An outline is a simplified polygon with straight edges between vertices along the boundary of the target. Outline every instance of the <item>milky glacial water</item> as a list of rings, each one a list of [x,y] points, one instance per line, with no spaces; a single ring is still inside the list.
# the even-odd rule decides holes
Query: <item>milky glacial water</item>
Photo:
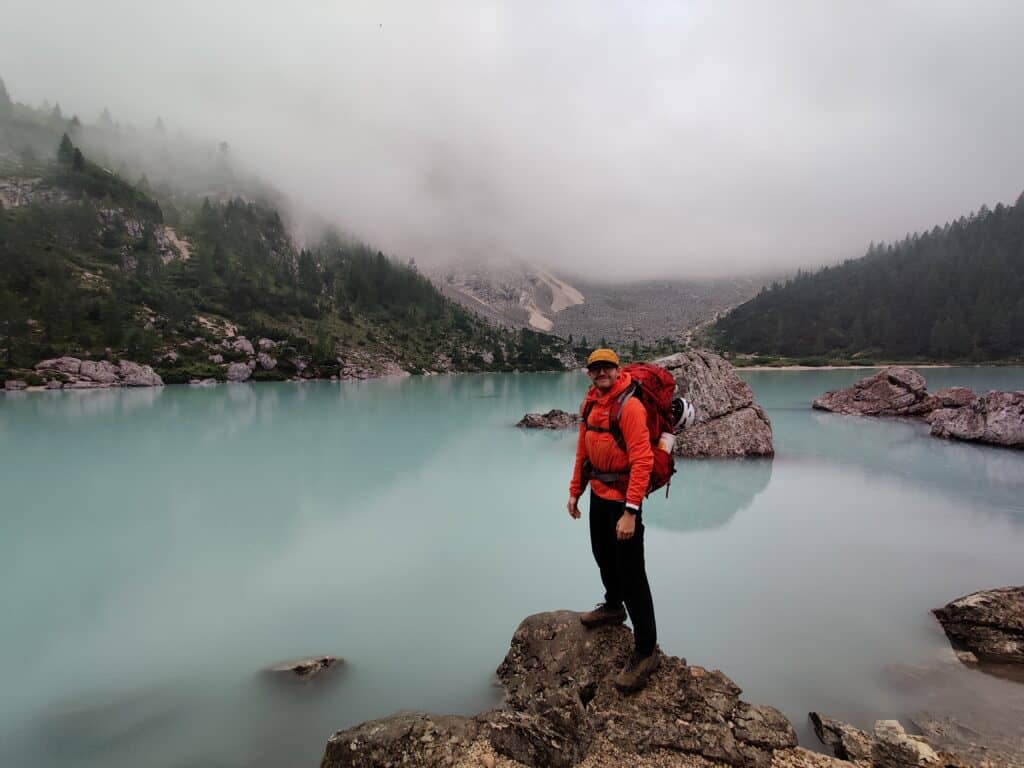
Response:
[[[588,608],[602,597],[584,522],[570,520],[564,506],[575,437],[512,429],[524,412],[576,407],[587,385],[583,374],[442,376],[358,383],[268,384],[154,390],[24,393],[0,397],[0,760],[4,767],[316,766],[332,731],[401,709],[472,713],[501,701],[493,676],[518,622],[533,611]],[[811,411],[811,398],[865,376],[865,371],[744,372],[773,421],[778,456],[773,460],[686,462],[670,491],[646,502],[647,556],[663,650],[730,674],[750,701],[778,706],[792,719],[807,744],[806,712],[817,709],[866,727],[877,717],[905,717],[930,701],[918,678],[939,675],[965,698],[1010,696],[1023,687],[948,664],[948,645],[928,610],[975,589],[1024,582],[1024,452],[938,441],[921,424],[843,417]],[[1024,368],[925,369],[930,389],[960,383],[976,389],[1024,389]],[[348,664],[318,682],[284,685],[260,672],[273,662],[313,654],[343,655]]]

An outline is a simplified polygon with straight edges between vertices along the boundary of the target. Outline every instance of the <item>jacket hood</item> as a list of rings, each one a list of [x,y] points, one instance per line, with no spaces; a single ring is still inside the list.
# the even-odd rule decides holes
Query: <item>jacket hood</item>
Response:
[[[602,395],[597,389],[593,384],[588,391],[584,402],[597,402],[603,399],[613,399],[617,397],[630,386],[632,382],[632,378],[630,373],[621,370],[609,393]]]

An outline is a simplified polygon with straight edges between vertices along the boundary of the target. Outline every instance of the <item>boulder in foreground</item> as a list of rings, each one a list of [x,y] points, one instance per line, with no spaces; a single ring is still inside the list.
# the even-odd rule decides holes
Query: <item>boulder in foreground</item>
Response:
[[[941,624],[954,650],[972,652],[979,660],[1003,664],[1024,664],[1024,585],[976,592],[953,601],[933,612]]]
[[[736,767],[801,764],[795,733],[787,718],[771,707],[749,705],[738,698],[742,690],[722,673],[687,664],[683,659],[667,655],[643,691],[623,696],[611,682],[632,649],[632,634],[623,625],[585,630],[575,612],[561,611],[530,616],[521,623],[512,638],[511,649],[496,672],[507,693],[506,706],[473,717],[402,713],[337,732],[327,744],[321,768],[487,764],[496,754],[518,765],[559,768],[577,765],[634,765],[656,757],[660,765],[728,765]]]

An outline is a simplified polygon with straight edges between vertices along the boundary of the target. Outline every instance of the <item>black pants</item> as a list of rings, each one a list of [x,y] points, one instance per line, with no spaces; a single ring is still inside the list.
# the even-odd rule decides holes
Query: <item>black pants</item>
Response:
[[[592,490],[590,500],[590,529],[592,552],[597,563],[605,590],[605,602],[613,607],[624,603],[634,628],[636,651],[645,656],[654,649],[656,642],[656,629],[653,602],[645,568],[643,544],[644,530],[640,512],[637,516],[634,537],[620,542],[616,535],[616,525],[625,508],[624,502],[607,500],[595,495]]]

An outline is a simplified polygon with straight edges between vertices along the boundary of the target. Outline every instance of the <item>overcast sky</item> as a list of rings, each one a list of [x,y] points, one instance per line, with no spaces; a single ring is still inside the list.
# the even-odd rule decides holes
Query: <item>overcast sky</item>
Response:
[[[716,275],[820,264],[862,254],[870,240],[892,239],[1000,201],[1013,203],[1024,187],[1024,3],[948,2],[596,2],[349,2],[78,0],[5,0],[0,16],[0,72],[15,100],[37,103],[47,98],[90,121],[108,104],[116,119],[150,124],[156,117],[200,135],[223,140],[305,211],[319,213],[387,251],[424,262],[441,257],[515,256],[602,278]]]

